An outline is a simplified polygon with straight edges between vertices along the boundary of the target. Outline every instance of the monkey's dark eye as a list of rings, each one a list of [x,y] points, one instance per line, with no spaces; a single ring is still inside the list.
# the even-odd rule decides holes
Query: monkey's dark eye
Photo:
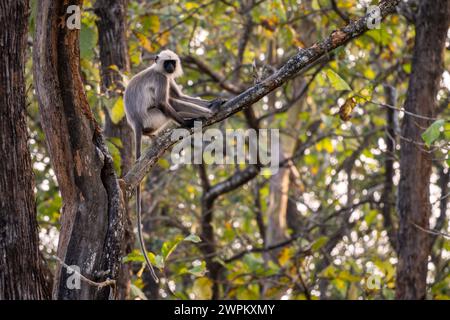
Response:
[[[176,60],[168,60],[164,61],[164,70],[168,73],[170,74],[174,72],[176,68]]]

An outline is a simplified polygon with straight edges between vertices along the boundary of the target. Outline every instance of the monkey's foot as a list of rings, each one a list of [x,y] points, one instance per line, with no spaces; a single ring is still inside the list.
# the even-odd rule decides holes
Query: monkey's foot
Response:
[[[214,113],[217,112],[220,106],[227,102],[227,100],[222,98],[217,98],[213,100],[212,100],[209,105],[209,109],[211,109]]]

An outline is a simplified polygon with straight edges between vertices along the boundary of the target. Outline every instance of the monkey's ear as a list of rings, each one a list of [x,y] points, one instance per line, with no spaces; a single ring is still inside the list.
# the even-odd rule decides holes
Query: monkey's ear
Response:
[[[154,60],[156,64],[157,60],[158,61],[159,56],[157,54]]]

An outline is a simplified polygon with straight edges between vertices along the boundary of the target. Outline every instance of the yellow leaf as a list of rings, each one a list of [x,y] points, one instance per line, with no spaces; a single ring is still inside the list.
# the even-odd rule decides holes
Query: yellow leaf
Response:
[[[313,0],[311,6],[313,10],[317,11],[321,9],[321,8],[319,4],[318,0]]]
[[[356,105],[357,104],[355,99],[352,97],[350,98],[348,98],[344,104],[340,107],[339,113],[340,117],[343,121],[347,121],[351,118],[351,114]]]
[[[117,124],[124,117],[125,113],[123,99],[122,97],[119,97],[116,101],[111,111],[111,119],[113,123]]]
[[[144,263],[142,263],[142,266],[139,270],[136,275],[138,278],[141,278],[144,271],[146,267],[146,264]]]
[[[169,41],[170,32],[165,32],[158,38],[158,42],[159,46],[163,47],[167,45]]]
[[[138,39],[141,46],[142,47],[147,51],[149,52],[153,52],[154,51],[152,46],[148,38],[143,34],[139,32],[135,31],[133,31],[134,34],[137,38]]]
[[[278,258],[278,261],[282,267],[292,258],[292,253],[290,249],[288,248],[284,248],[281,252]]]
[[[160,21],[158,16],[156,15],[151,15],[149,18],[149,27],[151,32],[156,33],[159,31],[160,27]]]
[[[326,139],[322,141],[323,146],[325,150],[329,153],[332,153],[334,149],[332,143],[330,139]]]
[[[370,68],[366,68],[364,72],[364,76],[369,79],[374,79],[376,76],[375,72]]]
[[[198,8],[199,6],[200,5],[196,2],[187,2],[185,5],[186,10],[189,10],[187,11]]]
[[[339,3],[339,4],[340,7],[345,8],[349,8],[349,9],[355,6],[356,5],[355,0],[344,0]]]
[[[332,153],[334,149],[332,143],[330,139],[325,139],[318,143],[316,147],[319,152],[323,150],[327,151],[327,153]]]
[[[212,295],[212,281],[206,277],[202,277],[195,280],[194,283],[192,290],[195,295],[195,298],[198,299],[203,300],[207,300],[211,299]]]
[[[160,166],[164,169],[169,169],[170,165],[169,161],[163,158],[159,159],[158,162],[159,166]]]

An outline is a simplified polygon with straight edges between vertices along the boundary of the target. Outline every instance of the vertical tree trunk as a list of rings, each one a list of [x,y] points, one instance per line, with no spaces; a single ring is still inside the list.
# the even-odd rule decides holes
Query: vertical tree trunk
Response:
[[[113,166],[112,160],[105,146],[101,132],[92,114],[84,91],[80,73],[79,56],[79,29],[69,29],[67,22],[72,15],[67,13],[67,7],[71,5],[81,6],[81,0],[62,1],[42,0],[38,2],[34,51],[34,75],[39,104],[41,119],[52,163],[63,199],[63,208],[61,218],[61,228],[58,249],[58,257],[67,264],[79,267],[81,274],[91,280],[98,282],[108,279],[117,279],[121,260],[121,250],[123,235],[123,198]],[[54,291],[54,297],[60,299],[106,299],[112,295],[111,287],[98,288],[82,280],[79,290],[68,285],[74,275],[69,273],[66,268],[58,267],[56,273]]]
[[[289,189],[291,186],[291,178],[290,173],[291,171],[289,167],[283,167],[274,175],[270,179],[270,189],[269,202],[267,212],[267,225],[265,246],[270,246],[287,238],[287,217],[289,198]],[[304,103],[304,98],[301,98],[287,113],[287,122],[286,127],[291,128],[294,132],[300,130],[302,124],[298,117],[299,113],[303,111]],[[296,148],[295,139],[284,134],[280,143],[280,162],[287,158],[291,157]],[[316,26],[310,21],[306,19],[298,26],[298,33],[304,35],[302,39],[307,45],[311,42],[309,38]],[[293,82],[294,93],[299,93],[306,87],[306,81],[302,78],[296,78]],[[280,250],[273,250],[265,255],[266,259],[270,257],[275,259]],[[274,66],[276,61],[269,61],[269,62]],[[276,51],[272,55],[276,58]],[[270,104],[270,95],[269,97],[269,106]]]
[[[210,199],[202,199],[202,210],[201,233],[203,243],[200,247],[204,255],[204,256],[208,271],[208,277],[213,281],[212,288],[212,295],[211,299],[216,300],[220,299],[220,286],[219,282],[223,266],[215,260],[217,247],[214,233],[214,229],[212,224],[214,208],[214,200]]]
[[[382,203],[383,224],[389,238],[390,243],[394,250],[397,250],[397,242],[396,229],[392,217],[394,209],[393,203],[395,203],[394,181],[393,181],[395,172],[394,165],[396,138],[396,125],[398,114],[397,110],[388,107],[386,110],[386,138],[385,136],[386,150],[384,164],[385,171],[384,176],[384,184],[383,193],[381,197]],[[386,103],[392,106],[396,106],[397,94],[396,89],[392,86],[386,85],[384,86]]]
[[[99,18],[96,22],[98,27],[101,69],[102,91],[108,98],[116,98],[122,96],[125,88],[124,87],[121,74],[110,66],[116,66],[120,72],[130,72],[130,66],[127,47],[126,26],[126,18],[127,0],[97,0],[95,4],[95,13]],[[120,148],[121,160],[121,175],[126,174],[133,163],[133,134],[132,130],[129,126],[125,117],[122,118],[119,123],[115,124],[109,115],[109,110],[105,110],[105,136],[110,137],[119,138],[123,144]],[[121,269],[117,286],[119,299],[124,299],[128,297],[130,292],[130,263],[126,263]],[[129,207],[126,203],[126,212],[124,224],[125,225],[124,254],[128,254],[132,251],[134,243],[134,236]]]
[[[25,80],[24,75],[26,42],[29,11],[29,0],[7,0],[0,3],[0,26],[2,30],[0,34],[0,101],[0,152],[2,156],[0,163],[0,300],[13,299],[50,299],[50,291],[47,285],[42,268],[43,262],[39,252],[38,227],[36,217],[36,206],[34,196],[34,177],[27,142],[28,137],[26,119]]]
[[[428,229],[431,210],[429,199],[429,183],[431,171],[431,154],[427,153],[423,146],[417,144],[421,142],[421,133],[430,125],[430,121],[406,114],[402,124],[402,136],[408,140],[402,139],[400,157],[400,164],[401,174],[399,186],[399,198],[398,205],[400,220],[398,239],[398,250],[399,260],[397,269],[396,288],[396,298],[401,299],[426,299],[426,289],[427,267],[429,252],[429,234],[421,230],[417,226]],[[424,0],[420,2],[416,28],[416,33],[411,75],[404,109],[412,113],[427,117],[432,117],[436,107],[435,101],[443,68],[443,52],[449,23],[450,9],[450,2],[446,0]]]

